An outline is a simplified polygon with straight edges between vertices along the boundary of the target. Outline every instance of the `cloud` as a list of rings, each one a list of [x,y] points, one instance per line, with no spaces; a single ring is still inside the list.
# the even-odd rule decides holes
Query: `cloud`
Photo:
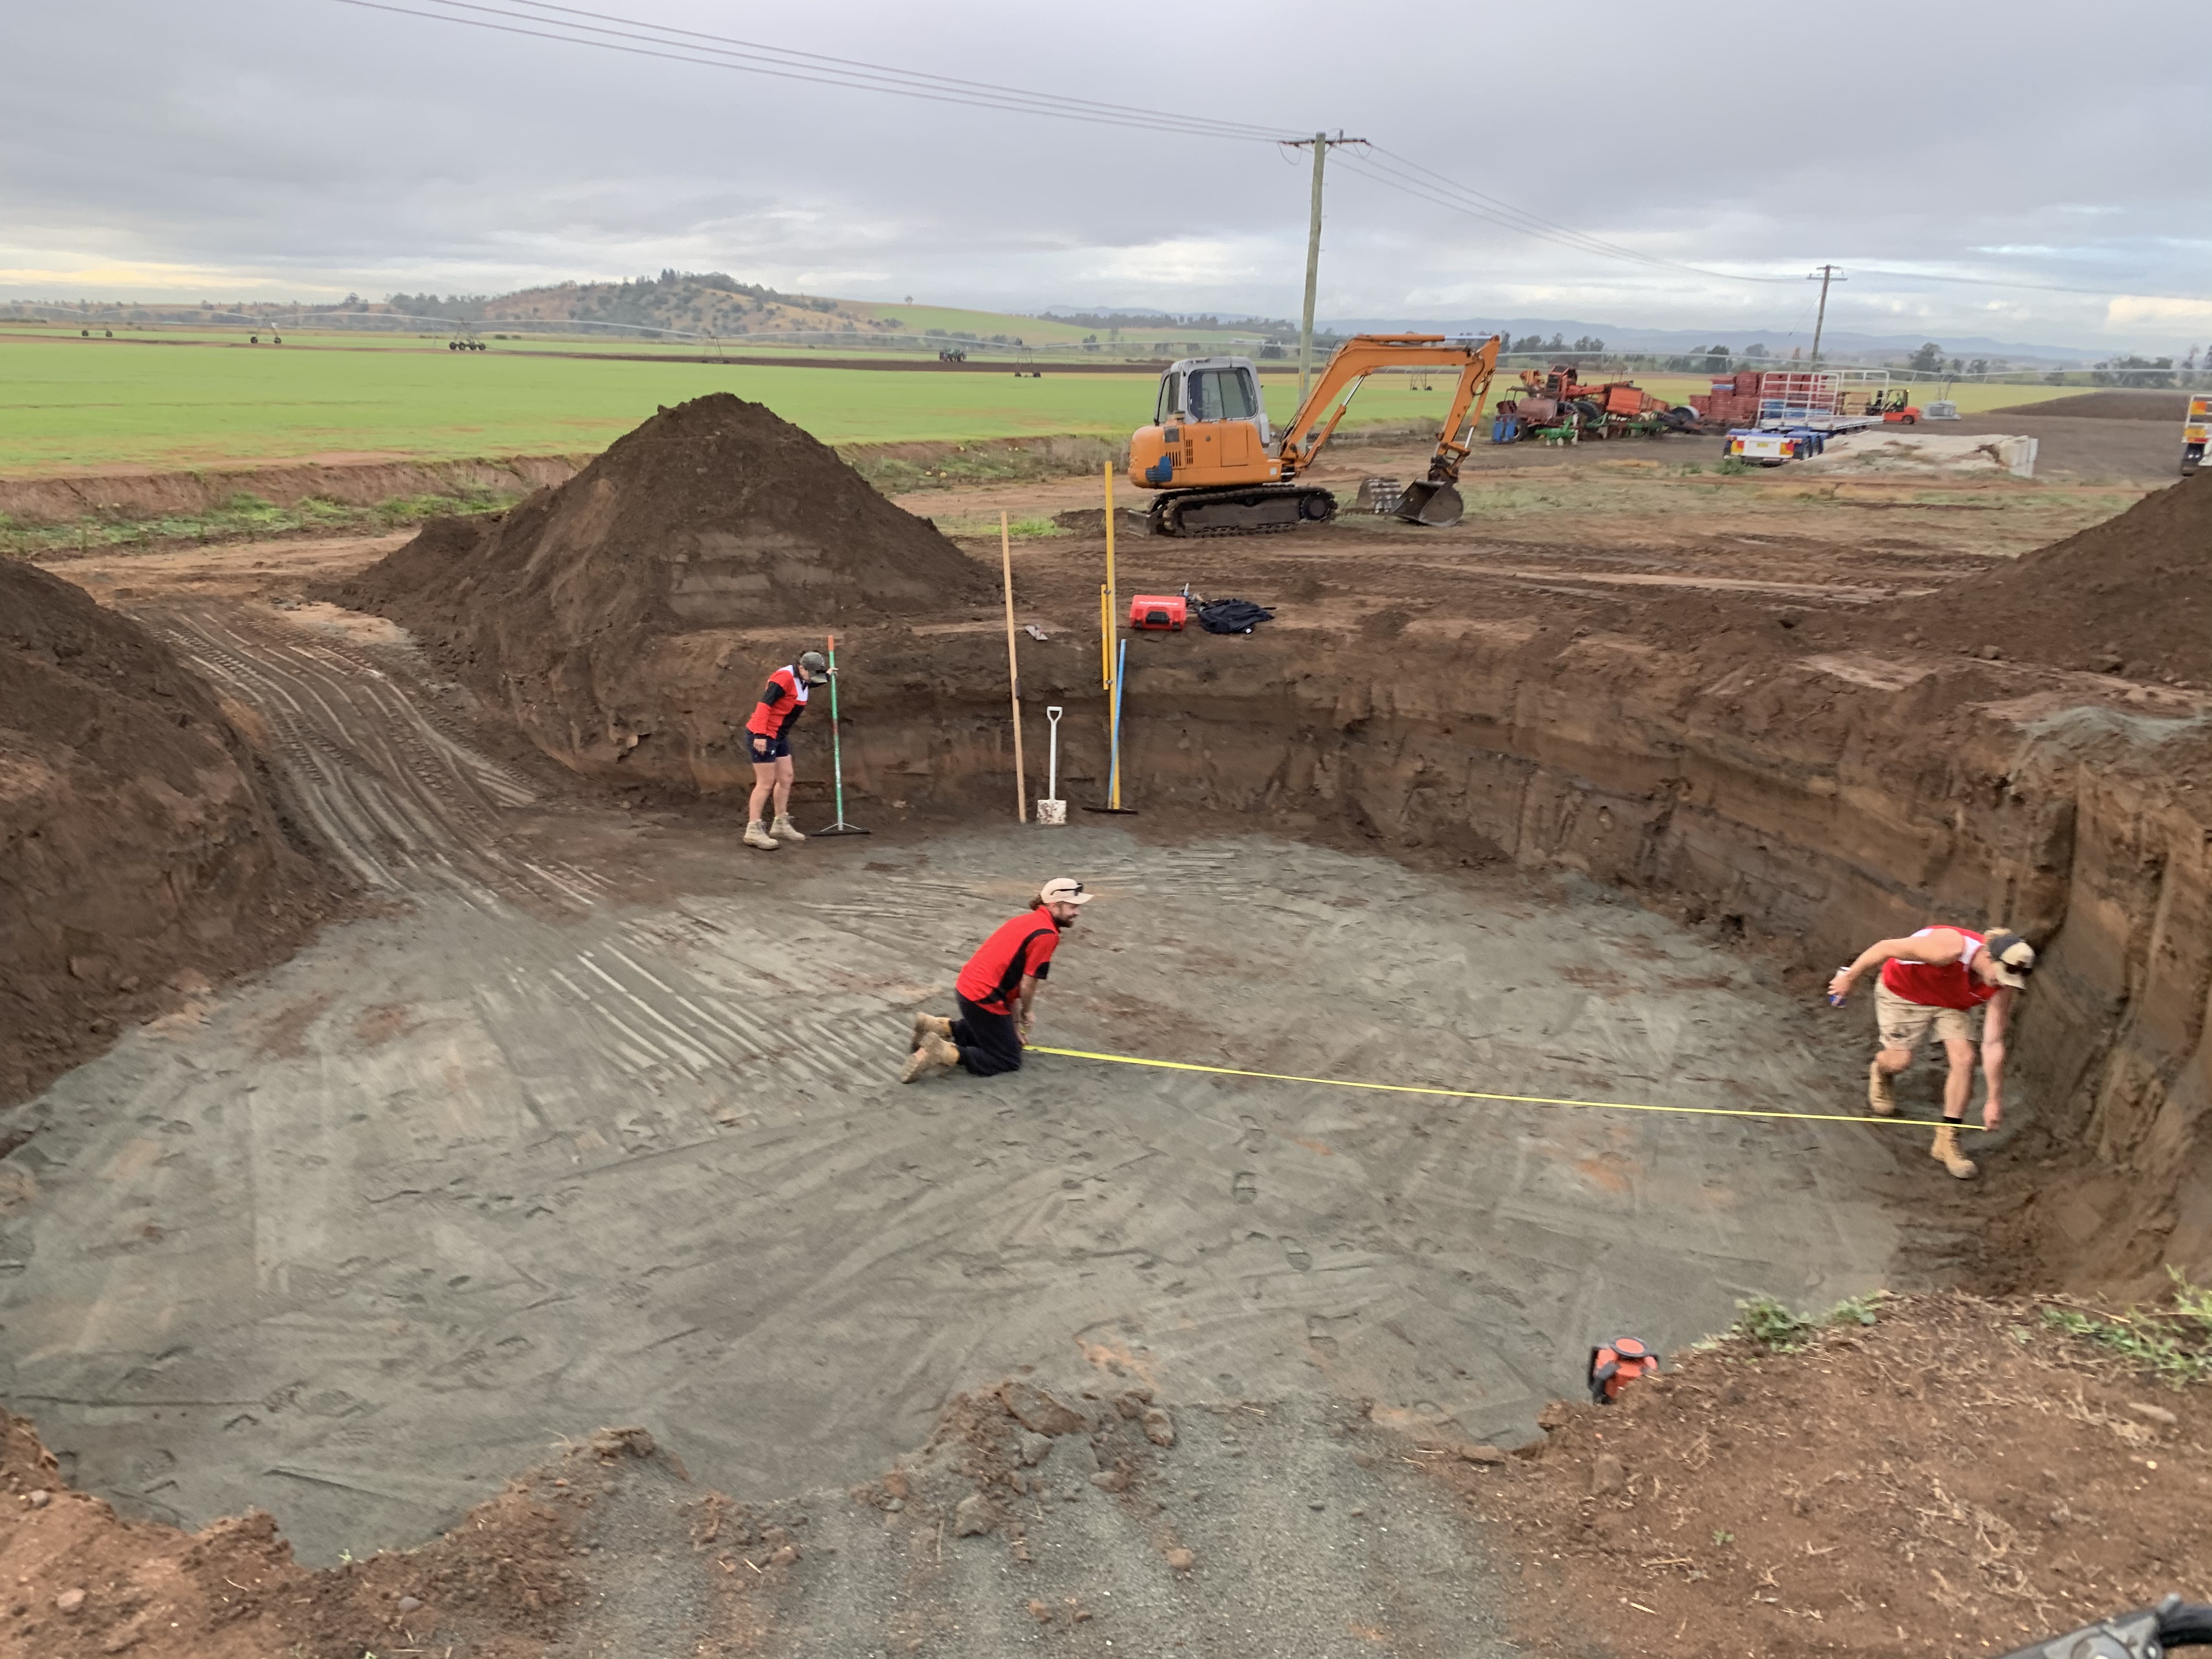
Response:
[[[2107,307],[2106,324],[2117,331],[2135,331],[2147,325],[2212,327],[2212,299],[2192,300],[2154,296],[2122,295],[2112,300]]]
[[[2125,5],[2085,29],[2076,0],[1860,0],[1846,15],[1800,7],[1763,13],[1754,55],[1732,0],[1603,9],[1602,29],[1556,9],[1442,12],[1409,0],[1370,0],[1355,19],[1320,0],[1273,0],[1263,31],[1249,5],[1179,16],[1175,54],[1100,48],[1091,13],[1001,0],[939,0],[926,30],[891,0],[849,0],[837,10],[731,8],[725,0],[594,0],[611,12],[983,81],[1306,131],[1339,127],[1549,221],[1686,264],[1794,279],[1752,284],[1620,260],[1415,199],[1348,166],[1330,171],[1320,304],[1326,315],[1502,314],[1540,305],[1622,325],[1783,328],[1803,308],[1802,271],[1836,259],[1851,277],[1831,297],[1831,328],[1908,316],[1938,337],[2005,324],[2054,345],[2168,347],[2198,317],[2102,295],[2064,295],[1851,275],[1860,266],[2003,272],[2019,279],[2189,295],[2203,289],[2202,253],[2175,234],[2212,220],[2212,113],[2201,66],[2212,59],[2212,7],[2160,8],[2138,28]],[[0,82],[0,284],[15,291],[210,290],[218,294],[471,291],[690,267],[792,287],[1012,307],[1127,304],[1294,314],[1303,289],[1308,168],[1273,148],[996,113],[621,56],[309,0],[77,0],[11,14]],[[1788,100],[1765,64],[1811,63],[1850,94],[1848,142],[1764,144],[1758,125]],[[1571,54],[1578,84],[1644,88],[1577,111],[1570,143],[1528,71]],[[1945,66],[1940,94],[1899,56]]]

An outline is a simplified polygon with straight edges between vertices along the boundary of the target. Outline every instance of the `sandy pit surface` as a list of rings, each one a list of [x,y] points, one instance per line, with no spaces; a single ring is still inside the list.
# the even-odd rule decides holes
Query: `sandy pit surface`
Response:
[[[1375,1421],[1466,1439],[1525,1439],[1543,1401],[1573,1389],[1589,1330],[1622,1322],[1669,1346],[1727,1324],[1734,1299],[1759,1291],[1819,1305],[1892,1278],[1899,1232],[1879,1199],[1888,1129],[1425,1099],[1039,1057],[1018,1078],[896,1085],[908,1012],[940,1003],[962,954],[1046,874],[1069,869],[1101,891],[1045,1000],[1040,1039],[1075,1048],[1328,1077],[1698,1106],[1851,1111],[1856,1080],[1828,1025],[1732,955],[1630,906],[1499,874],[1425,875],[1388,860],[1235,833],[962,825],[750,855],[711,824],[579,803],[487,755],[409,650],[315,612],[185,593],[140,614],[267,723],[312,821],[368,890],[370,908],[282,966],[131,1035],[26,1109],[42,1130],[14,1159],[31,1186],[7,1214],[0,1312],[12,1337],[0,1383],[88,1489],[186,1524],[265,1505],[310,1561],[420,1540],[568,1435],[610,1419],[647,1423],[702,1480],[742,1497],[866,1480],[922,1437],[949,1394],[1028,1364],[1082,1374],[1111,1362],[1195,1410],[1277,1401],[1309,1414],[1371,1400]]]

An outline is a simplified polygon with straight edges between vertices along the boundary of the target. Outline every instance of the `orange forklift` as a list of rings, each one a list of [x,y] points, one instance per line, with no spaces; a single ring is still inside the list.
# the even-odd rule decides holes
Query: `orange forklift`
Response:
[[[1313,465],[1368,374],[1395,368],[1455,368],[1459,377],[1425,479],[1408,483],[1395,517],[1410,523],[1440,526],[1458,524],[1465,508],[1455,483],[1472,440],[1471,424],[1487,395],[1501,341],[1432,335],[1355,335],[1334,352],[1286,428],[1273,433],[1263,408],[1255,365],[1242,357],[1195,358],[1176,362],[1162,374],[1154,422],[1133,434],[1127,477],[1133,486],[1157,490],[1149,514],[1153,533],[1187,537],[1284,532],[1334,518],[1337,503],[1331,491],[1298,480]]]

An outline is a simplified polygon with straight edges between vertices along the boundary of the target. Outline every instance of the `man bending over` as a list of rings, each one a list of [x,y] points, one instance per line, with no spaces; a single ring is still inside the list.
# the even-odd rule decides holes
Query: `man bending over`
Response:
[[[1930,1152],[1956,1179],[1972,1178],[1978,1168],[1960,1149],[1959,1134],[1971,1093],[1978,1021],[1982,1066],[1988,1089],[1983,1111],[1984,1127],[1994,1130],[2001,1121],[2006,1035],[2015,999],[2036,964],[2035,950],[2017,934],[2000,930],[1984,935],[1963,927],[1937,927],[1875,943],[1831,979],[1828,995],[1839,1006],[1867,969],[1881,963],[1875,1000],[1881,1047],[1869,1070],[1869,1109],[1879,1116],[1896,1113],[1893,1079],[1908,1066],[1932,1026],[1949,1060],[1941,1125]]]

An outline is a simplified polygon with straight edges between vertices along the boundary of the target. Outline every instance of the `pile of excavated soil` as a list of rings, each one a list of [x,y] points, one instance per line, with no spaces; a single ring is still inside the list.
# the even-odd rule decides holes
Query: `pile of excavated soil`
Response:
[[[481,686],[494,688],[539,744],[574,764],[622,761],[644,736],[620,715],[646,699],[654,647],[671,637],[712,631],[789,628],[792,649],[817,643],[825,630],[971,609],[993,599],[989,574],[928,524],[891,504],[825,446],[760,405],[719,392],[664,411],[621,439],[580,475],[492,521],[439,521],[339,591],[344,604],[386,615],[409,627]],[[728,690],[731,730],[740,728],[765,673],[786,658],[745,661]]]
[[[2180,422],[2185,413],[2188,394],[2179,391],[2118,390],[2091,392],[1988,410],[1990,416],[2063,417]]]
[[[276,791],[255,750],[207,684],[142,626],[98,605],[83,590],[27,564],[0,560],[0,1103],[16,1100],[111,1038],[118,1025],[289,951],[334,900],[337,879],[286,832]]]
[[[469,1512],[451,1531],[414,1551],[380,1553],[325,1571],[300,1566],[270,1515],[258,1510],[215,1522],[197,1534],[118,1516],[106,1501],[69,1489],[29,1421],[0,1413],[0,1557],[9,1571],[0,1596],[0,1656],[65,1659],[127,1652],[136,1659],[234,1659],[242,1655],[287,1655],[297,1659],[356,1659],[367,1653],[465,1653],[483,1659],[536,1659],[570,1626],[585,1598],[574,1540],[597,1495],[612,1486],[634,1453],[651,1449],[634,1431],[604,1431]]]
[[[2179,1392],[2124,1370],[2101,1348],[2051,1328],[2037,1304],[1936,1296],[1887,1301],[1871,1328],[1849,1322],[1784,1354],[1738,1336],[1633,1385],[1613,1407],[1553,1404],[1545,1440],[1496,1465],[1437,1462],[1439,1476],[1474,1496],[1505,1554],[1517,1559],[1516,1621],[1531,1650],[1711,1659],[1723,1656],[1953,1655],[2008,1650],[2178,1591],[2195,1601],[2212,1591],[2212,1507],[2205,1504],[2204,1444],[2212,1433],[2212,1400],[2201,1384]]]
[[[2212,680],[2212,476],[2198,475],[2152,494],[2123,514],[2050,546],[1953,584],[1933,600],[1899,601],[1869,614],[1917,631],[1923,642],[2074,669],[2201,684]]]

